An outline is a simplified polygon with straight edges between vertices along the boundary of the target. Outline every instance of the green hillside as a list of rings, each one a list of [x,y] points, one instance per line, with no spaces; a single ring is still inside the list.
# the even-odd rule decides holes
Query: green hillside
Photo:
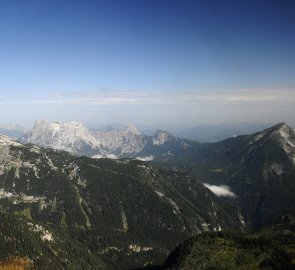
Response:
[[[12,258],[16,257],[23,258],[29,258],[34,268],[39,269],[107,269],[112,269],[109,265],[108,268],[103,261],[92,253],[84,246],[69,237],[57,228],[39,223],[32,222],[25,218],[11,214],[6,214],[0,213],[0,262],[8,261]]]
[[[158,266],[143,268],[146,270],[222,270],[289,270],[295,269],[295,234],[289,231],[283,232],[267,231],[260,234],[244,234],[233,232],[203,233],[189,239],[175,249],[168,257],[163,266]]]

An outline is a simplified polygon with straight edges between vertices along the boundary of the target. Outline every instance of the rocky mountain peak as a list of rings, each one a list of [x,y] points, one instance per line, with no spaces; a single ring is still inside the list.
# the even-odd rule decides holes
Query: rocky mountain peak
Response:
[[[24,136],[20,138],[21,141],[27,143],[31,143],[60,150],[64,150],[68,151],[72,153],[77,153],[86,146],[91,149],[99,149],[99,144],[86,127],[82,123],[74,121],[68,122],[54,121],[50,121],[38,120],[31,131],[27,132]]]
[[[114,130],[103,131],[103,130],[92,132],[93,136],[100,142],[102,147],[110,154],[114,154],[119,157],[129,155],[140,152],[143,148],[146,143],[146,139],[137,128],[132,125],[129,125],[124,128],[120,130],[112,129]]]
[[[293,129],[289,127],[286,123],[282,122],[262,132],[261,134],[268,137],[269,138],[273,138],[278,140],[282,145],[283,142],[283,144],[291,142],[291,144],[294,144],[295,142],[295,133]]]
[[[285,151],[294,164],[295,164],[295,133],[293,129],[292,129],[284,123],[277,129],[276,135],[277,133],[278,135],[279,144],[281,145],[281,146]]]
[[[256,134],[252,136],[251,143],[249,144],[256,143],[262,143],[265,141],[271,140],[277,143],[286,153],[291,161],[295,164],[295,133],[293,129],[289,127],[286,123],[282,122],[261,132],[257,133]]]
[[[255,134],[254,136],[256,141],[262,138],[276,138],[280,140],[289,138],[293,133],[294,135],[294,130],[289,127],[286,123],[282,122],[262,131]]]
[[[286,123],[282,123],[279,125],[277,125],[277,131],[280,135],[280,136],[284,138],[287,138],[293,135],[291,134],[294,134],[294,130],[289,127]]]
[[[175,139],[173,135],[170,133],[166,131],[160,130],[156,130],[153,137],[153,144],[156,145],[161,145],[168,141],[174,140]]]
[[[283,127],[287,127],[289,126],[285,123],[287,122],[281,122],[277,124],[272,127],[274,129],[279,129]]]
[[[80,122],[74,121],[67,122],[57,121],[53,121],[37,120],[34,125],[33,130],[38,130],[44,129],[48,130],[57,131],[62,130],[62,131],[70,129],[75,130],[80,130],[81,132],[81,129],[84,130],[84,131],[88,129]]]
[[[284,130],[286,131],[287,130],[291,130],[285,122],[280,122],[282,123],[279,123],[269,128],[268,128],[261,132],[261,133],[265,133],[265,135],[271,136],[276,135],[280,133]]]
[[[134,126],[130,124],[129,124],[122,130],[123,134],[139,135],[141,135],[141,131]]]

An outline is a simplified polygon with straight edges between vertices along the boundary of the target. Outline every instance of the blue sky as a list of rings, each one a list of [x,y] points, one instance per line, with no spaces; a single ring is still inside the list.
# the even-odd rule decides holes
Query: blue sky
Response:
[[[163,126],[193,126],[201,123],[238,122],[269,122],[286,121],[294,125],[293,117],[295,110],[295,2],[284,0],[253,1],[249,0],[231,1],[224,0],[188,1],[161,0],[107,1],[44,0],[32,1],[2,0],[0,7],[0,122],[14,122],[28,126],[36,119],[78,120],[90,125],[117,122]]]

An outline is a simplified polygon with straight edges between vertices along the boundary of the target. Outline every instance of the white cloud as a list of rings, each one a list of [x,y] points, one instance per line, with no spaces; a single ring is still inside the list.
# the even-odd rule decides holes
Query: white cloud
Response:
[[[147,156],[143,157],[139,157],[135,158],[138,160],[145,161],[151,161],[155,158],[152,156]]]
[[[221,197],[221,196],[226,197],[236,197],[236,194],[232,192],[228,186],[224,185],[219,186],[207,184],[207,183],[202,184],[216,195],[216,196]]]
[[[221,90],[209,90],[198,93],[193,91],[182,94],[179,98],[183,101],[192,101],[190,102],[199,101],[204,101],[227,102],[235,103],[240,102],[255,102],[268,101],[291,100],[295,101],[295,89],[263,89],[237,89],[225,90],[219,89]]]
[[[58,105],[62,104],[77,105],[86,105],[90,106],[101,105],[147,105],[151,104],[156,105],[164,105],[201,103],[217,103],[221,104],[225,103],[232,104],[260,102],[275,102],[290,101],[295,102],[295,89],[288,88],[290,89],[235,89],[227,90],[223,89],[215,90],[203,90],[181,91],[168,92],[160,91],[106,91],[108,92],[100,91],[84,93],[75,93],[69,94],[53,93],[52,96],[43,96],[37,98],[23,97],[0,97],[0,103],[19,104],[42,104],[54,104]]]
[[[181,91],[116,91],[66,92],[62,91],[57,94],[54,90],[49,94],[40,94],[36,96],[26,96],[25,94],[17,96],[9,96],[9,93],[0,96],[0,112],[4,121],[11,121],[24,124],[24,122],[34,121],[37,114],[44,119],[77,120],[92,124],[100,122],[130,122],[161,127],[161,128],[175,126],[183,128],[200,124],[209,124],[255,122],[275,123],[284,121],[294,126],[295,100],[295,88],[283,89],[221,89]]]
[[[102,154],[98,154],[93,156],[92,157],[92,158],[97,159],[107,158],[110,159],[118,159],[118,157],[116,155],[112,154],[108,154],[100,155]]]

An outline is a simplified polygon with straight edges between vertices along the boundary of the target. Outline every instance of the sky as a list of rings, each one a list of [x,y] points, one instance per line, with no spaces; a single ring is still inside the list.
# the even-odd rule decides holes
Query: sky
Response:
[[[162,127],[188,127],[206,123],[210,124],[252,122],[263,122],[274,123],[283,121],[295,125],[295,0],[241,0],[237,1],[219,0],[122,0],[118,1],[62,0],[1,0],[0,8],[0,122],[11,122],[28,126],[38,119],[67,121],[76,120],[92,126],[113,122],[128,123]]]

